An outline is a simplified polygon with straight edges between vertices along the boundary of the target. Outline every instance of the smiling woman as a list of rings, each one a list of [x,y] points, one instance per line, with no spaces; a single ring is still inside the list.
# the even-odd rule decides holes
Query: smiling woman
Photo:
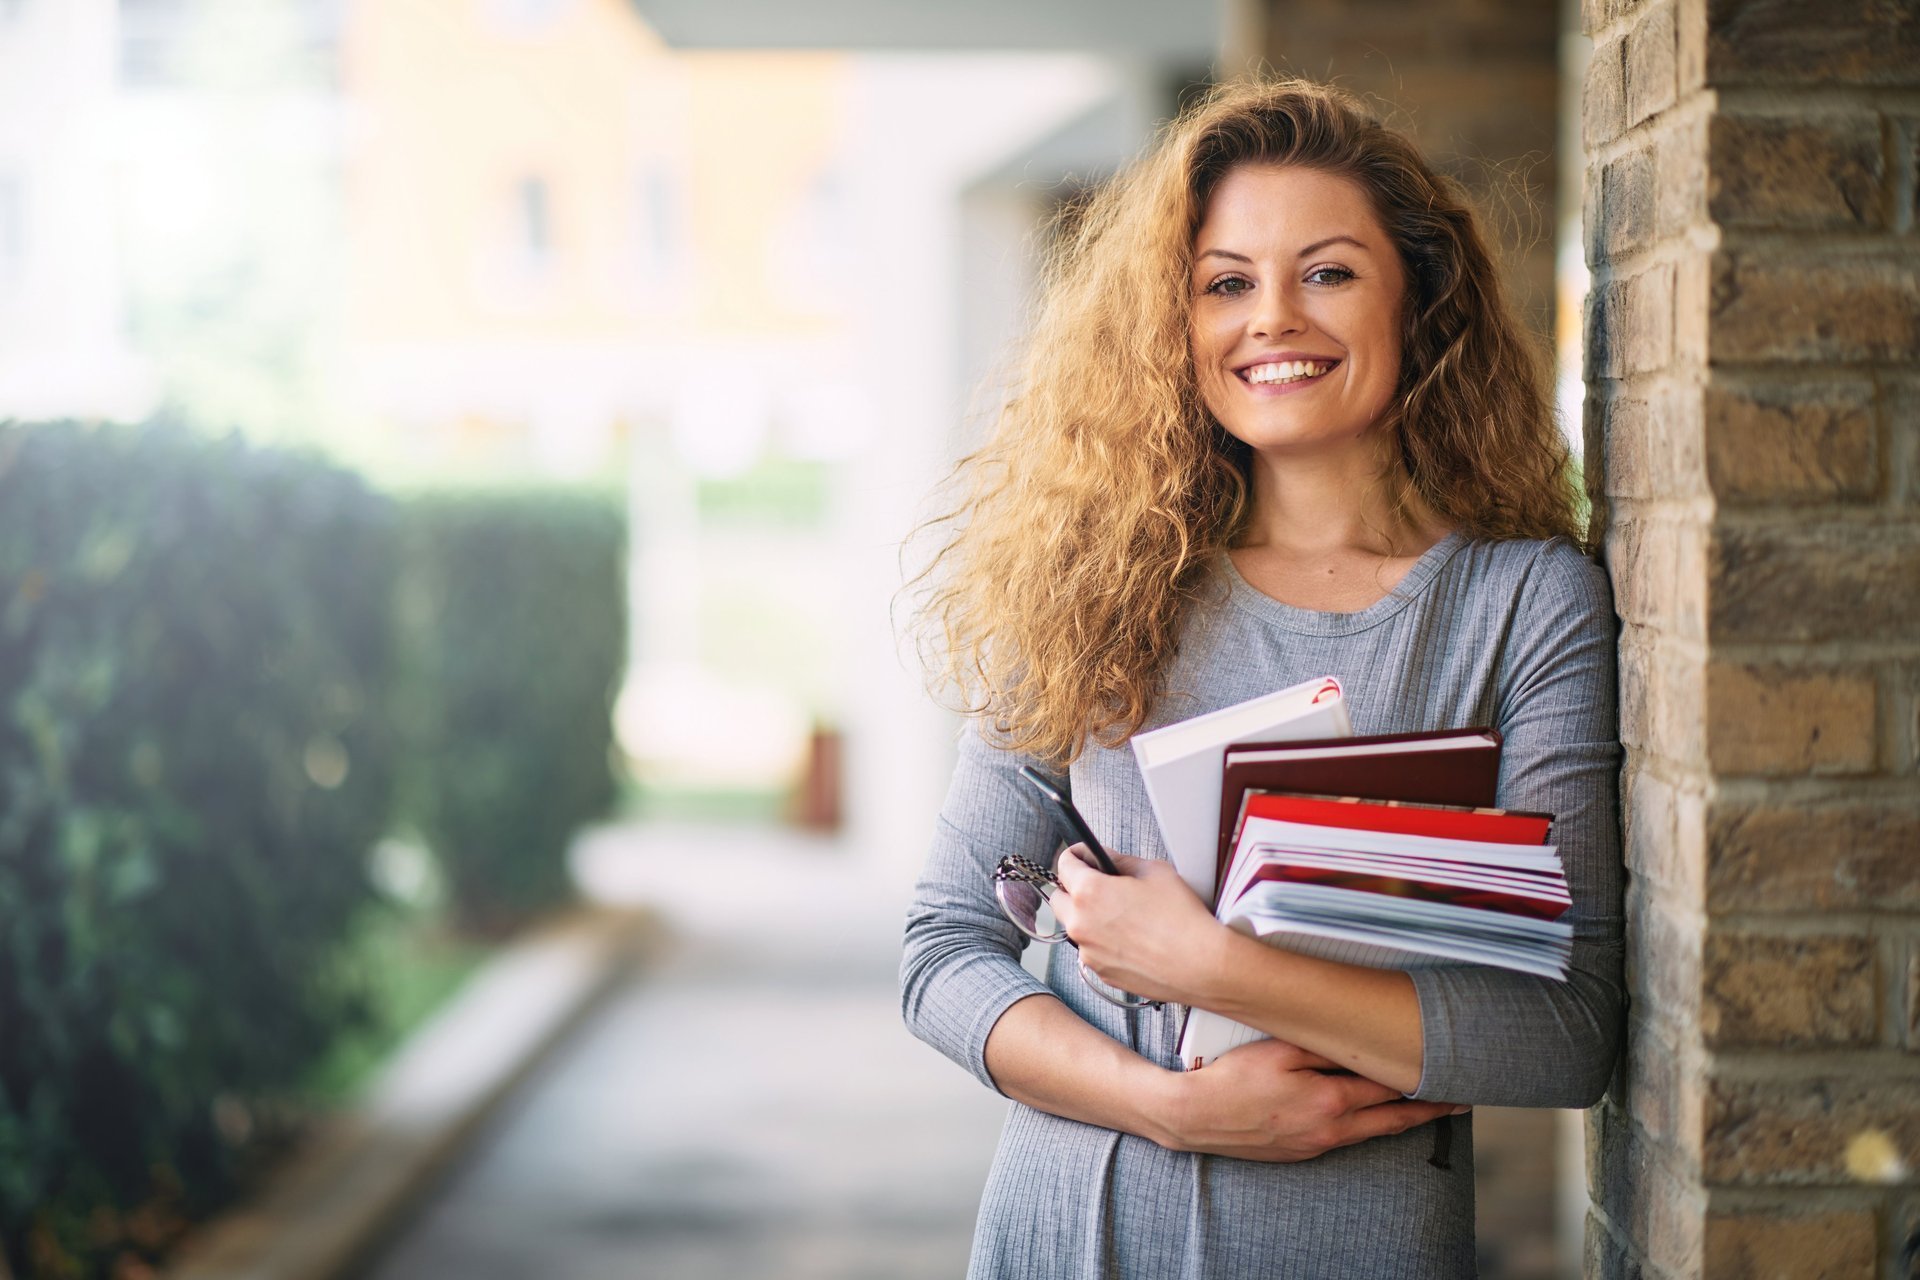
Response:
[[[971,1276],[1446,1277],[1473,1274],[1472,1153],[1468,1105],[1589,1106],[1606,1083],[1617,1048],[1621,1007],[1612,618],[1605,578],[1580,551],[1566,453],[1545,396],[1545,363],[1510,315],[1472,209],[1411,145],[1336,91],[1294,81],[1218,89],[1093,201],[1056,264],[1021,386],[988,446],[958,468],[966,491],[926,580],[931,657],[975,714],[907,925],[902,1004],[911,1029],[1015,1101],[977,1221]],[[1134,734],[1331,673],[1343,684],[1362,735],[1493,725],[1504,738],[1498,803],[1550,814],[1573,896],[1574,956],[1565,982],[1474,966],[1401,972],[1324,961],[1261,945],[1220,925],[1173,871],[1126,741]],[[1003,857],[1047,866],[1058,846],[1018,775],[1034,767],[1084,813],[1123,874],[1060,858],[1052,910],[1079,950],[1053,949],[1043,984],[1018,964],[1021,936],[996,907],[991,872]],[[1176,1051],[1181,1005],[1216,1011],[1271,1035],[1183,1074]],[[1080,981],[1079,960],[1105,983],[1159,1004],[1121,1009]],[[1459,1128],[1451,1161],[1431,1160],[1434,1120]]]

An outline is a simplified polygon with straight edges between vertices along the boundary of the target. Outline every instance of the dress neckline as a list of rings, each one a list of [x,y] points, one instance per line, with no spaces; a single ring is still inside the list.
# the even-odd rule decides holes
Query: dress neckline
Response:
[[[1226,551],[1219,558],[1232,603],[1262,620],[1305,634],[1329,636],[1352,634],[1375,626],[1400,612],[1431,584],[1445,564],[1468,541],[1462,533],[1452,530],[1421,555],[1387,594],[1362,610],[1350,612],[1330,612],[1307,609],[1281,602],[1247,583]]]

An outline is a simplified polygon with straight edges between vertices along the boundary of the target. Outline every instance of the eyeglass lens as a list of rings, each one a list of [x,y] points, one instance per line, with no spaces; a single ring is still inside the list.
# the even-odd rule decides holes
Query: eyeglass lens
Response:
[[[994,873],[995,893],[1005,914],[1022,932],[1038,941],[1050,943],[1064,940],[1066,935],[1055,917],[1048,898],[1058,884],[1050,872],[1022,858],[1011,856],[1004,859]]]
[[[994,890],[1003,911],[1011,922],[1029,937],[1044,943],[1071,942],[1055,916],[1050,903],[1050,895],[1059,888],[1059,883],[1051,871],[1017,855],[1009,855],[1002,859],[993,874]],[[1156,1007],[1158,1003],[1111,985],[1100,979],[1082,962],[1079,966],[1082,978],[1095,993],[1112,1003],[1127,1008]]]

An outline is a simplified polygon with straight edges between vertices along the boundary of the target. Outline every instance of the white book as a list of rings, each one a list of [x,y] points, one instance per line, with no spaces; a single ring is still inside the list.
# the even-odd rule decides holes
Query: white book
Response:
[[[1135,736],[1131,742],[1170,860],[1184,881],[1210,906],[1214,899],[1225,747],[1233,743],[1297,741],[1353,736],[1340,682],[1329,675]]]

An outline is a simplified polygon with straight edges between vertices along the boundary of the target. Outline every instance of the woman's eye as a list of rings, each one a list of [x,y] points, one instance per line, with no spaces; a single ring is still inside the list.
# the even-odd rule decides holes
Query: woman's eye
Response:
[[[1355,273],[1347,268],[1335,266],[1325,266],[1313,270],[1306,278],[1308,283],[1320,285],[1336,285],[1343,284],[1355,278]]]
[[[1223,276],[1207,285],[1203,292],[1209,294],[1227,296],[1238,296],[1251,287],[1251,282],[1239,276]]]

